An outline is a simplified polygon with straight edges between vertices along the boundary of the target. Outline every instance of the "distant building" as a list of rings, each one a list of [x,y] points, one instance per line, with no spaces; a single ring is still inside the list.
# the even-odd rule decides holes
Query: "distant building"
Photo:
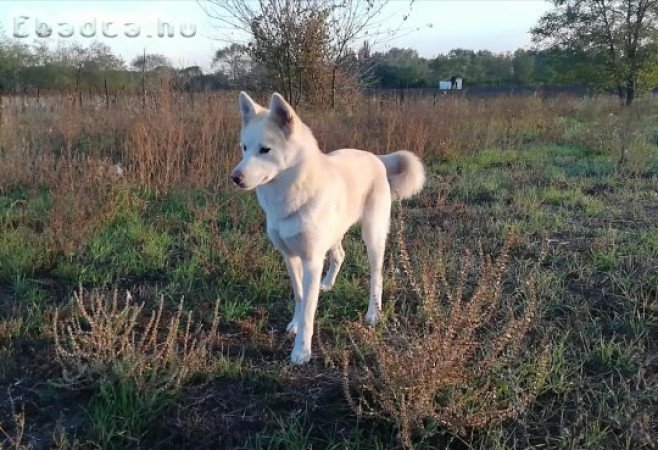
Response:
[[[463,79],[460,77],[456,77],[452,76],[450,80],[447,80],[439,81],[439,89],[444,90],[461,90],[463,87]]]

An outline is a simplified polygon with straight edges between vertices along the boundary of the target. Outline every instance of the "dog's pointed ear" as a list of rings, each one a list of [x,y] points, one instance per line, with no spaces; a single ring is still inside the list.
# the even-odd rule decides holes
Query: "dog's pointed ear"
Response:
[[[245,125],[259,112],[264,109],[258,104],[245,92],[241,90],[239,97],[239,107],[241,115],[242,120],[242,124]]]
[[[271,98],[269,108],[270,112],[269,113],[270,118],[286,135],[290,134],[297,118],[296,114],[293,109],[279,93],[274,93]]]

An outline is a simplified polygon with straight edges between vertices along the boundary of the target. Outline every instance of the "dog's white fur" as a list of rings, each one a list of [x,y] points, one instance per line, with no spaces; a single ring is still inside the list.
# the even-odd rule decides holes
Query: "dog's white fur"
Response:
[[[243,189],[256,189],[258,200],[266,215],[267,235],[283,255],[289,274],[295,299],[295,313],[286,330],[296,334],[291,360],[295,364],[304,364],[310,359],[314,317],[320,290],[325,291],[332,287],[345,255],[341,242],[345,233],[353,224],[360,222],[370,265],[370,298],[365,320],[373,326],[378,320],[381,307],[383,262],[392,198],[406,199],[420,191],[425,183],[424,167],[418,157],[407,151],[400,151],[379,157],[364,151],[353,149],[342,149],[326,154],[322,153],[310,129],[303,123],[290,105],[277,93],[273,94],[268,110],[262,107],[241,91],[238,104],[242,117],[241,146],[243,157],[230,177]],[[329,260],[329,267],[325,277],[321,278],[325,254]]]

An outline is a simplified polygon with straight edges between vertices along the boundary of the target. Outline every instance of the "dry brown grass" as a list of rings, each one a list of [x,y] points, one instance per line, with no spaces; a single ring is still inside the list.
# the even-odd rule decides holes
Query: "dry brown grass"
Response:
[[[443,98],[436,101],[429,97],[399,104],[389,99],[363,98],[347,116],[333,117],[331,113],[302,112],[302,118],[312,127],[321,147],[329,149],[347,147],[363,148],[378,153],[385,153],[399,149],[409,149],[423,157],[436,156],[444,158],[458,155],[473,154],[483,149],[495,147],[508,147],[517,148],[534,140],[549,140],[562,132],[562,126],[555,118],[572,111],[573,100],[543,102],[540,98],[530,97],[503,97],[492,99]]]
[[[412,290],[420,301],[416,314],[403,315],[390,321],[382,332],[355,322],[349,329],[352,346],[351,356],[346,356],[343,367],[344,390],[349,402],[357,412],[393,420],[399,430],[400,442],[404,448],[412,449],[413,433],[428,434],[426,427],[431,421],[460,434],[518,417],[537,395],[547,375],[549,364],[549,348],[544,341],[533,350],[528,345],[529,334],[538,324],[538,300],[532,279],[525,281],[524,305],[505,294],[504,284],[510,253],[515,241],[509,236],[496,261],[480,250],[477,265],[468,250],[459,262],[461,269],[454,277],[449,272],[441,249],[433,260],[424,264],[420,275],[414,272],[400,227],[398,233],[401,267]]]
[[[144,304],[135,305],[129,291],[121,301],[116,289],[110,297],[95,290],[86,294],[81,287],[74,295],[72,310],[68,316],[56,308],[52,323],[56,356],[62,368],[61,386],[72,389],[121,380],[132,380],[138,388],[153,393],[179,386],[195,373],[207,373],[213,369],[212,350],[218,341],[217,329],[219,320],[217,303],[210,328],[205,331],[200,323],[194,324],[191,312],[184,313],[182,300],[173,316],[166,322],[163,318],[163,301],[162,297],[148,319],[144,312]]]
[[[127,189],[126,180],[120,172],[117,166],[112,165],[106,161],[87,157],[80,157],[72,161],[60,161],[56,170],[58,177],[51,184],[50,192],[52,199],[52,205],[49,212],[47,228],[53,253],[70,254],[89,239],[100,226],[115,216],[118,207],[117,198],[119,192]]]
[[[226,99],[212,96],[199,102],[191,110],[189,104],[173,97],[170,92],[162,95],[158,109],[138,117],[130,129],[124,149],[124,160],[141,184],[151,188],[158,192],[162,192],[175,185],[184,185],[194,187],[205,187],[216,183],[218,178],[226,178],[228,167],[237,154],[236,130],[239,126],[238,116],[226,105]]]
[[[210,186],[219,178],[226,178],[220,169],[229,167],[236,155],[238,116],[235,112],[234,101],[224,94],[211,94],[193,97],[163,89],[153,93],[144,105],[139,97],[122,97],[110,109],[100,108],[93,103],[80,105],[62,98],[47,98],[29,108],[12,101],[5,102],[5,112],[2,116],[0,143],[0,192],[15,186],[31,187],[50,186],[59,180],[61,173],[71,166],[80,170],[89,158],[111,165],[120,164],[126,177],[159,192],[175,186]]]
[[[139,97],[120,97],[108,110],[92,102],[81,105],[63,98],[45,98],[28,109],[7,98],[2,117],[0,143],[0,192],[17,185],[29,187],[49,186],[61,179],[62,172],[70,166],[84,171],[84,157],[122,166],[126,177],[161,194],[175,187],[212,188],[224,185],[227,174],[240,156],[237,145],[239,126],[235,93],[184,94],[163,89],[150,94],[144,104]],[[322,148],[329,150],[344,147],[358,147],[382,154],[404,147],[424,157],[447,157],[472,154],[488,148],[518,148],[533,142],[553,142],[566,138],[595,147],[600,145],[600,136],[595,132],[570,136],[562,117],[604,115],[619,110],[614,100],[599,99],[590,103],[571,98],[545,100],[535,97],[503,97],[487,99],[449,98],[422,98],[400,104],[393,99],[358,97],[353,107],[341,111],[300,108],[300,115],[313,129]],[[638,104],[637,111],[641,115],[642,105]]]

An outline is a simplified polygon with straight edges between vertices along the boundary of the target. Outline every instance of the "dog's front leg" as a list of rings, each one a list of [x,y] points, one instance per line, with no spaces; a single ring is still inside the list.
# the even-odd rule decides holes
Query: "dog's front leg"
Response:
[[[316,258],[311,260],[302,260],[302,287],[303,293],[301,307],[301,315],[295,340],[294,348],[291,357],[292,364],[303,364],[309,361],[311,357],[311,343],[313,332],[313,323],[317,305],[321,279],[323,262],[322,258]]]
[[[295,334],[298,332],[301,313],[301,308],[303,295],[302,280],[302,266],[301,259],[297,256],[288,256],[284,254],[284,258],[290,279],[295,302],[294,313],[292,320],[287,326],[286,331]]]

